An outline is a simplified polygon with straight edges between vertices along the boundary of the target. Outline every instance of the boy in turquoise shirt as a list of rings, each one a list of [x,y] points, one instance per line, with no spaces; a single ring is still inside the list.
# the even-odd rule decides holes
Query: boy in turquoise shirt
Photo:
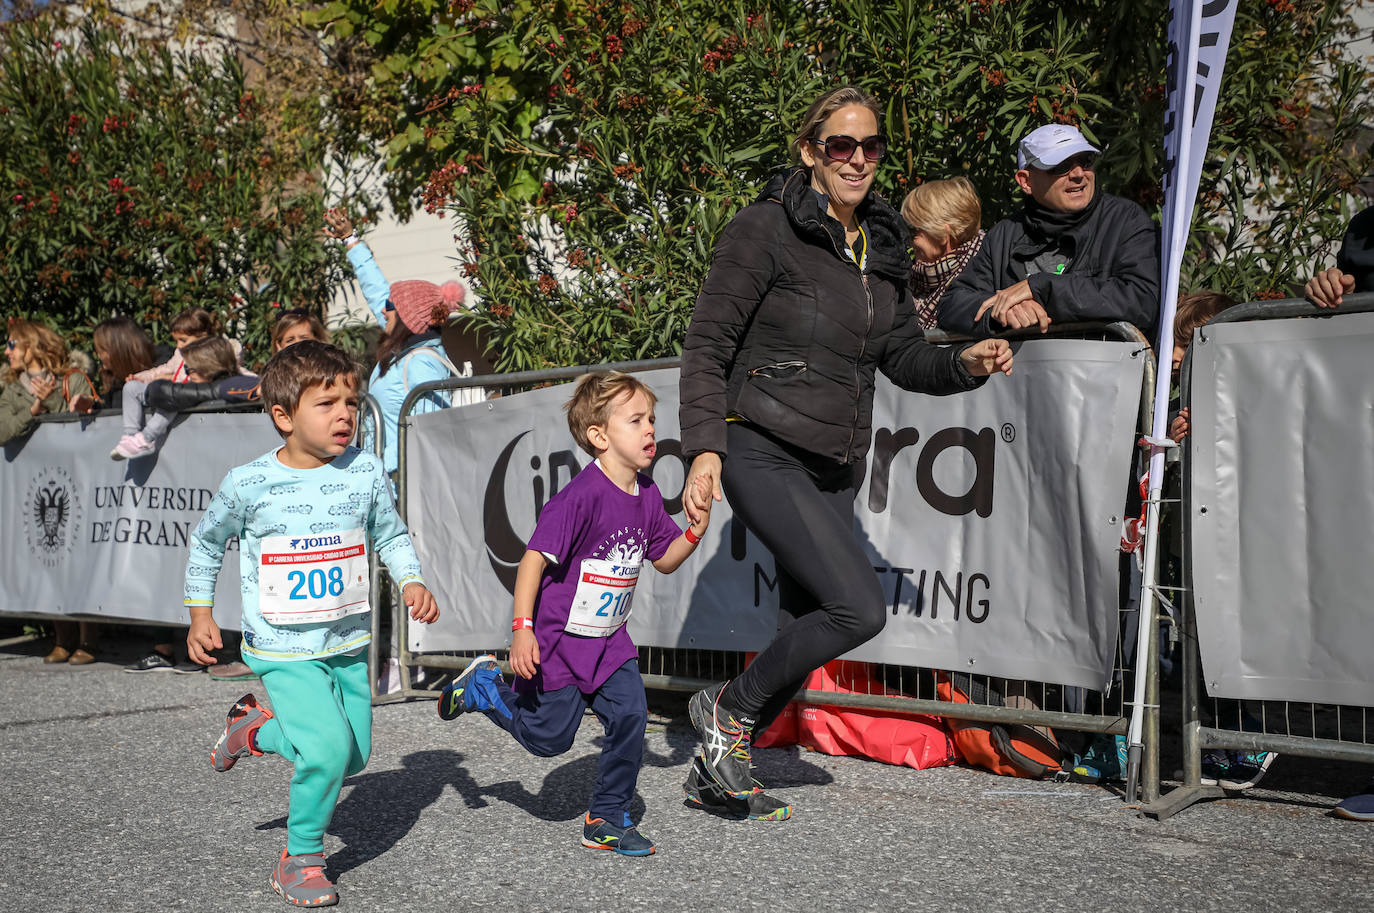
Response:
[[[208,651],[223,647],[212,613],[215,584],[229,540],[239,539],[244,662],[260,677],[273,709],[260,707],[251,692],[234,704],[210,758],[215,771],[228,771],[239,758],[274,753],[293,762],[286,845],[272,875],[272,887],[289,903],[311,907],[337,904],[338,894],[324,874],[323,838],[345,777],[363,769],[371,750],[371,702],[366,652],[371,630],[367,549],[371,544],[399,584],[412,618],[426,624],[440,614],[426,586],[404,522],[398,516],[380,460],[350,445],[356,427],[359,393],[356,366],[344,352],[322,342],[304,341],[280,351],[263,370],[261,388],[264,407],[284,441],[283,446],[229,472],[191,538],[184,596],[192,619],[187,641],[189,658],[204,665],[214,661]]]

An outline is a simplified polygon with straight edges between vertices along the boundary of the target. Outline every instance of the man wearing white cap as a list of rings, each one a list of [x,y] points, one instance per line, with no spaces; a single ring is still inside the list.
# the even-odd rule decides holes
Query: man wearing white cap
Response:
[[[1051,124],[1032,130],[1018,144],[1016,182],[1027,196],[1021,210],[991,228],[979,252],[946,292],[937,309],[938,324],[946,330],[981,336],[1038,325],[1043,333],[1054,322],[1122,320],[1135,324],[1150,337],[1159,312],[1159,230],[1138,204],[1096,190],[1094,169],[1098,151],[1073,125]]]

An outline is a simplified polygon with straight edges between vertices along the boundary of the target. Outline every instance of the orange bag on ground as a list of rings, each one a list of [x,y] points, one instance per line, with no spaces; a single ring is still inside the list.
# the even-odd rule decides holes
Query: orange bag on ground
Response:
[[[796,744],[830,755],[865,757],[887,763],[921,769],[951,765],[959,760],[958,750],[940,718],[922,714],[846,708],[799,702],[795,702],[753,743],[760,748]],[[871,676],[871,665],[864,662],[835,660],[810,674],[805,685],[807,690],[884,695],[896,694]]]
[[[959,752],[968,763],[1002,775],[1033,779],[1060,778],[1068,774],[1062,765],[1062,751],[1050,732],[1019,724],[998,724],[965,720],[945,719]],[[966,681],[956,683],[949,672],[937,671],[937,698],[954,703],[988,703],[988,700],[973,701],[964,689],[982,686],[970,676],[962,676]],[[1001,706],[1001,699],[990,702]]]

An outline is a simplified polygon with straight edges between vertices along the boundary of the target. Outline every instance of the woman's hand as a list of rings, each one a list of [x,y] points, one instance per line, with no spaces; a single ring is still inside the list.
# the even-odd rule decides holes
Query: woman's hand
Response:
[[[57,379],[50,375],[34,377],[31,383],[34,401],[30,408],[31,415],[37,416],[44,411],[43,402],[53,393],[57,386]]]
[[[346,214],[341,207],[334,207],[324,212],[325,232],[330,236],[341,241],[354,234],[354,226],[351,220]]]
[[[723,500],[720,482],[722,467],[720,455],[709,451],[698,455],[694,460],[687,474],[687,483],[685,487],[684,507],[690,524],[694,527],[701,525],[709,516],[711,500],[718,501]]]
[[[997,372],[1009,375],[1012,369],[1013,354],[1009,343],[1003,339],[984,339],[965,348],[959,354],[959,358],[970,375],[975,376],[987,376]]]

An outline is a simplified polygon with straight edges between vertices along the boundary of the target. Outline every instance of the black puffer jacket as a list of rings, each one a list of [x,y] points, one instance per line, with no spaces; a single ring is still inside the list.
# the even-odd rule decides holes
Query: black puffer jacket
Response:
[[[756,202],[743,209],[726,228],[715,249],[712,267],[699,296],[682,350],[680,425],[685,457],[709,451],[726,454],[726,416],[737,415],[785,442],[845,464],[863,459],[870,446],[875,371],[879,369],[901,388],[944,395],[974,388],[983,381],[969,375],[958,358],[959,349],[940,348],[927,343],[916,320],[907,281],[909,267],[902,228],[894,210],[872,193],[857,211],[869,243],[864,270],[844,255],[844,228],[822,209],[820,196],[810,188],[807,172],[799,167],[774,177]]]
[[[145,401],[150,408],[173,412],[187,410],[206,402],[221,401],[232,403],[252,402],[260,398],[260,380],[256,375],[240,374],[225,377],[215,381],[177,383],[165,380],[153,381],[148,387]]]

